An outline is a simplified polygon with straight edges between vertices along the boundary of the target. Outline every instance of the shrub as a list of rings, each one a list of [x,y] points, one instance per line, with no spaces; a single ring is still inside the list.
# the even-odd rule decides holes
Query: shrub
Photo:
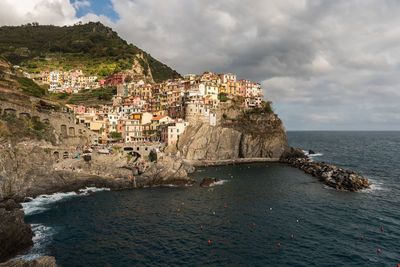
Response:
[[[219,93],[218,98],[221,102],[226,102],[228,99],[229,101],[229,99],[225,93]]]
[[[110,137],[114,139],[121,139],[122,138],[122,134],[118,132],[110,132]]]

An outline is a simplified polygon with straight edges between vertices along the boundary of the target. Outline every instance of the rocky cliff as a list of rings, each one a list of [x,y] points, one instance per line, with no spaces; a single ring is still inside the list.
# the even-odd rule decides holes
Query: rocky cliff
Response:
[[[6,201],[0,202],[0,258],[0,262],[1,262],[14,255],[28,248],[33,245],[32,236],[33,238],[33,233],[30,226],[24,222],[24,212],[19,209],[23,207],[10,199]]]
[[[217,116],[217,126],[212,126],[208,123],[192,121],[191,125],[188,126],[177,142],[176,146],[168,147],[168,151],[176,153],[186,159],[191,160],[198,160],[211,159],[215,160],[243,158],[279,158],[283,152],[290,150],[287,139],[286,132],[283,124],[276,114],[273,113],[269,107],[269,103],[265,103],[265,107],[256,111],[247,111],[241,107],[240,103],[230,101],[221,105],[220,109],[216,110]]]
[[[189,184],[194,181],[188,177],[188,173],[195,171],[189,166],[184,164],[182,160],[161,155],[156,163],[141,159],[137,161],[120,152],[108,155],[101,155],[93,153],[91,161],[87,162],[82,158],[74,159],[56,160],[48,149],[41,146],[45,143],[20,143],[0,148],[0,200],[11,198],[21,202],[27,197],[34,197],[38,195],[59,192],[75,191],[85,187],[106,187],[114,190],[168,184]]]

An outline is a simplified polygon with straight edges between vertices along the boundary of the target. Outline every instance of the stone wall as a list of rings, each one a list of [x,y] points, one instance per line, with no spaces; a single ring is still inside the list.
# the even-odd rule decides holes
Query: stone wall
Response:
[[[51,111],[38,111],[35,109],[31,109],[24,106],[19,105],[3,101],[0,101],[0,117],[4,115],[13,115],[20,119],[30,119],[35,117],[41,121],[47,124],[51,125],[55,132],[57,144],[61,144],[71,146],[76,146],[91,143],[94,139],[100,137],[96,132],[91,131],[83,125],[77,123],[73,114]]]

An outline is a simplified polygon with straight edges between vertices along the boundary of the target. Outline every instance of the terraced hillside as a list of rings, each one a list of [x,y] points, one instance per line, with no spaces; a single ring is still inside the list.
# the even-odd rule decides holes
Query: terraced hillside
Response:
[[[71,26],[65,26],[61,27],[49,25],[39,25],[35,23],[19,26],[6,26],[0,27],[0,54],[13,64],[19,65],[25,70],[31,73],[38,73],[44,70],[48,70],[61,69],[65,70],[76,69],[82,69],[86,75],[95,75],[102,78],[119,71],[126,71],[138,76],[142,75],[149,81],[159,82],[167,79],[181,77],[179,73],[154,58],[149,54],[119,37],[118,34],[111,29],[98,22],[96,23],[90,22],[90,23]]]

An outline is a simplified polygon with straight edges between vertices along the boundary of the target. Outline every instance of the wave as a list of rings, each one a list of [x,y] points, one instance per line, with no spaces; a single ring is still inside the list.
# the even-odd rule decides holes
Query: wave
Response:
[[[368,178],[371,183],[371,184],[370,188],[364,189],[359,192],[368,193],[374,193],[375,191],[379,191],[384,190],[383,183],[370,178]]]
[[[32,231],[33,231],[35,235],[33,238],[34,246],[27,253],[20,255],[16,257],[22,259],[26,261],[30,261],[35,259],[41,256],[47,255],[46,248],[51,243],[52,239],[52,237],[55,233],[56,232],[54,228],[50,227],[40,224],[31,224]]]
[[[305,155],[311,157],[315,157],[322,156],[325,154],[319,153],[309,154],[309,151],[303,150],[302,150]]]
[[[61,200],[66,199],[77,196],[88,195],[92,192],[107,191],[111,189],[107,188],[103,188],[88,187],[79,190],[78,193],[74,192],[56,193],[48,195],[46,194],[40,195],[35,198],[28,198],[32,201],[26,202],[21,203],[24,211],[25,215],[31,215],[35,214],[40,213],[48,209],[50,204],[57,202]]]
[[[229,181],[227,180],[220,180],[217,182],[215,182],[210,185],[211,186],[222,185],[227,182]]]

